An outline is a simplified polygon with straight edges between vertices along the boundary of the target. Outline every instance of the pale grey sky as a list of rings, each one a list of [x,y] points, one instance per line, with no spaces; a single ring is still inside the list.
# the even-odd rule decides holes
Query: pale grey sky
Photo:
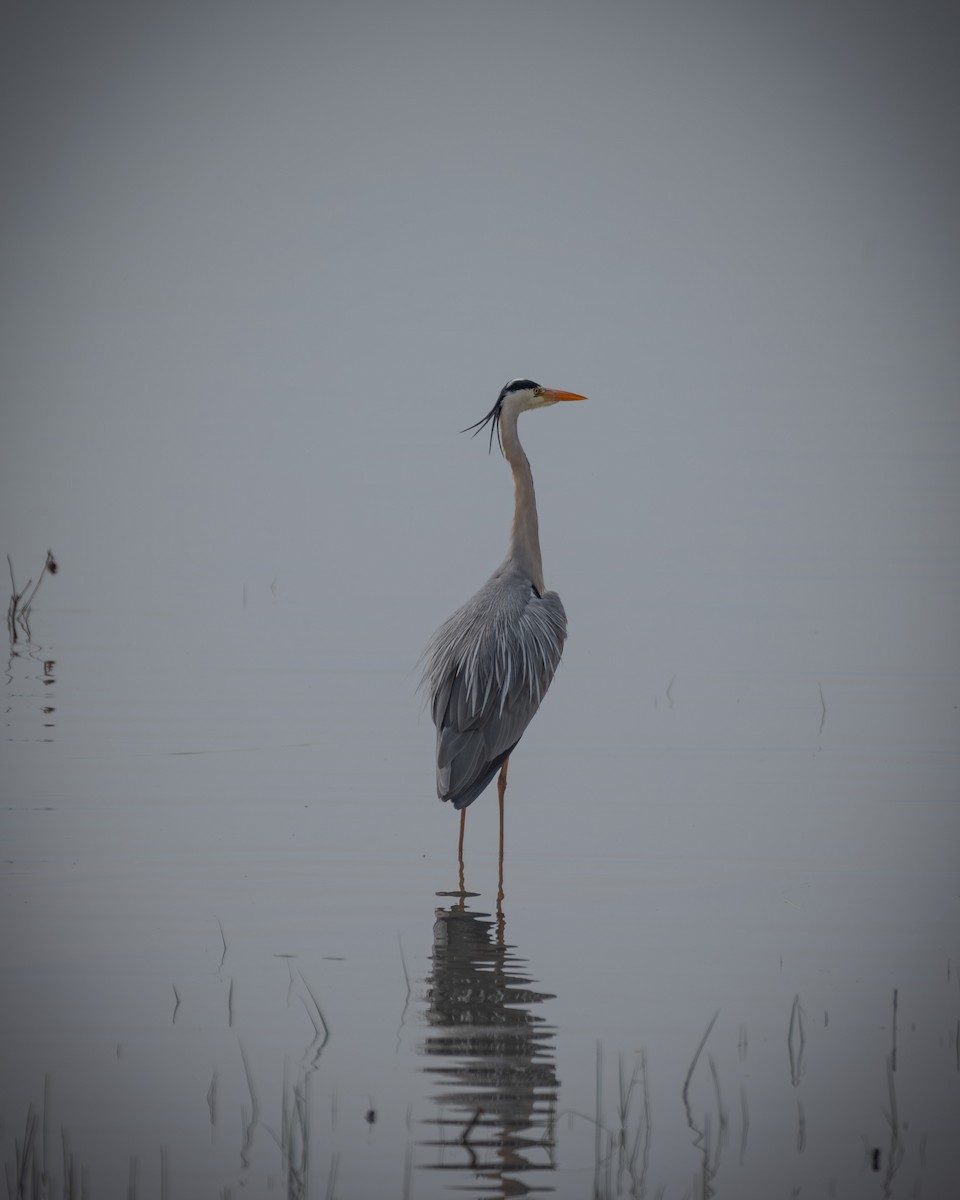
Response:
[[[25,577],[52,545],[64,568],[43,601],[73,607],[228,604],[276,579],[290,603],[314,604],[338,635],[317,652],[336,655],[355,623],[371,661],[407,665],[436,622],[487,576],[502,554],[511,500],[504,466],[457,432],[484,414],[506,379],[520,374],[590,394],[590,405],[526,418],[522,429],[538,482],[547,581],[559,587],[591,661],[614,666],[626,652],[723,657],[729,608],[747,640],[729,653],[923,665],[942,663],[960,595],[959,145],[960,53],[948,4],[403,3],[332,4],[24,5],[5,10],[0,44],[0,134],[6,183],[0,195],[0,543]]]

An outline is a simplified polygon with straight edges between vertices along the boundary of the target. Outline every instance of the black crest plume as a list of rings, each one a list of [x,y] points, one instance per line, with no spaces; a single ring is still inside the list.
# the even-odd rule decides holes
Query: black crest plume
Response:
[[[478,422],[466,428],[460,432],[471,432],[474,437],[489,423],[490,427],[490,433],[488,447],[488,453],[492,451],[492,442],[495,431],[497,437],[499,449],[503,454],[499,431],[499,420],[504,401],[507,395],[516,391],[536,389],[539,385],[528,379],[514,379],[504,386],[491,410]]]

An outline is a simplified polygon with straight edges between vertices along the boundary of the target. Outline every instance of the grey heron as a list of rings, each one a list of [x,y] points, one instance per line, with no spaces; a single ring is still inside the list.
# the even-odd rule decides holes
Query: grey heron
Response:
[[[425,666],[421,686],[428,688],[436,738],[436,772],[438,797],[460,811],[459,854],[462,886],[463,843],[466,810],[499,771],[500,859],[502,871],[504,795],[510,756],[536,712],[559,664],[567,629],[565,610],[556,592],[546,590],[543,577],[534,486],[530,464],[518,438],[517,423],[521,412],[587,398],[581,394],[547,388],[527,379],[514,379],[504,386],[489,414],[463,432],[478,432],[490,425],[489,450],[496,432],[501,451],[513,471],[515,506],[509,549],[502,563],[478,592],[443,623],[424,652]]]

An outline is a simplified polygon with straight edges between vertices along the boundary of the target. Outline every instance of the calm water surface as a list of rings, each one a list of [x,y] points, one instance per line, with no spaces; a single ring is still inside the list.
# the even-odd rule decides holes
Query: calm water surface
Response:
[[[569,1196],[948,1196],[960,1181],[960,941],[958,937],[956,742],[960,693],[955,676],[702,675],[633,681],[565,668],[510,773],[504,903],[497,910],[496,804],[486,796],[468,814],[466,902],[436,895],[455,886],[456,817],[432,798],[431,729],[414,696],[415,672],[326,669],[300,650],[309,633],[307,614],[269,602],[227,614],[44,612],[10,652],[5,686],[0,1129],[7,1180],[48,1178],[51,1195],[509,1196],[529,1192]],[[634,712],[630,735],[580,744],[577,712],[601,688]]]

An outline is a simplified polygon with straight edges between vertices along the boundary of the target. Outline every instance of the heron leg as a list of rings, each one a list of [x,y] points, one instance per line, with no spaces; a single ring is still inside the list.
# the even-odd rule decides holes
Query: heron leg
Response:
[[[499,846],[498,869],[498,906],[503,902],[503,866],[504,844],[504,797],[507,784],[507,775],[509,758],[507,758],[502,765],[497,784],[499,805]]]
[[[460,809],[460,827],[458,845],[458,872],[459,888],[455,891],[438,891],[436,895],[446,897],[458,897],[461,909],[467,896],[474,896],[478,893],[467,892],[465,886],[465,871],[463,853],[463,848],[465,827],[466,809]]]
[[[466,808],[462,808],[460,815],[460,826],[458,846],[458,866],[459,888],[461,906],[463,905],[466,895],[465,882],[465,871],[463,853],[463,848],[465,828]]]

